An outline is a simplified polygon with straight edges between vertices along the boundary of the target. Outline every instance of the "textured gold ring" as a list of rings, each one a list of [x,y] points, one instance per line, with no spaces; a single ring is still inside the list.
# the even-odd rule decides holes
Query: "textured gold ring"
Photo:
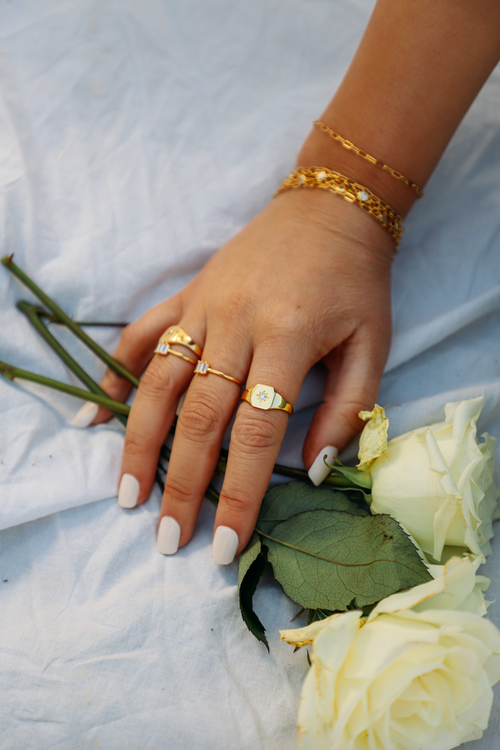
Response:
[[[180,326],[176,325],[168,328],[160,337],[159,344],[177,344],[189,348],[196,356],[201,357],[202,353],[202,349],[194,341],[191,336],[184,331]]]
[[[194,360],[172,349],[170,344],[159,343],[153,353],[164,356],[172,354],[194,365],[197,365],[197,360]]]
[[[241,400],[247,401],[252,406],[259,409],[266,410],[274,409],[284,411],[292,415],[293,409],[292,405],[288,402],[271,386],[258,384],[242,392]]]
[[[241,386],[243,384],[239,380],[220,371],[211,368],[208,362],[201,360],[197,362],[194,373],[200,375],[206,376],[210,373],[214,374],[236,383]]]

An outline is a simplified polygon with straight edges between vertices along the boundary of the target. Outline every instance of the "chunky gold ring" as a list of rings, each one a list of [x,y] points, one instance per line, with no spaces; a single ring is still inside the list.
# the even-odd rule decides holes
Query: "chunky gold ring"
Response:
[[[220,371],[211,368],[208,362],[201,360],[197,362],[194,373],[200,375],[207,375],[210,373],[220,376],[226,379],[236,383],[241,386],[243,384],[239,380]]]
[[[189,348],[193,353],[199,357],[202,355],[202,349],[194,341],[191,336],[184,331],[179,325],[170,327],[161,335],[159,342],[161,344],[178,344]]]
[[[158,354],[164,356],[172,354],[196,366],[197,361],[190,358],[177,351],[173,350],[169,344],[161,343],[159,342],[153,353]]]
[[[241,400],[247,401],[252,406],[259,409],[266,410],[275,409],[284,411],[292,415],[293,409],[292,405],[288,402],[279,394],[275,390],[272,386],[258,384],[242,392]]]

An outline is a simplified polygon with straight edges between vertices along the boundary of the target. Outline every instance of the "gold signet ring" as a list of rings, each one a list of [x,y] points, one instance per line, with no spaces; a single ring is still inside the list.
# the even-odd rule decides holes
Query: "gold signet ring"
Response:
[[[194,341],[191,336],[184,331],[180,326],[176,325],[168,328],[160,337],[159,344],[177,344],[189,348],[196,356],[201,357],[202,353],[202,349]]]
[[[208,375],[208,373],[214,374],[241,385],[241,381],[220,371],[211,368],[208,362],[202,361],[201,360],[197,362],[194,373],[198,375]]]
[[[293,406],[288,402],[279,394],[275,390],[272,386],[258,384],[242,392],[241,400],[247,401],[253,407],[264,410],[276,409],[285,411],[289,414],[293,413]]]

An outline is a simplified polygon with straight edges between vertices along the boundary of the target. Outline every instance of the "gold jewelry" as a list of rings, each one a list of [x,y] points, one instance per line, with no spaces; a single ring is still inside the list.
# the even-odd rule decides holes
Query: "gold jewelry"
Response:
[[[288,402],[279,394],[275,390],[272,386],[258,384],[242,392],[241,400],[247,401],[252,406],[259,409],[266,410],[275,409],[284,411],[292,415],[293,409],[292,405]]]
[[[220,371],[211,368],[208,362],[200,360],[196,364],[194,373],[198,375],[202,375],[206,376],[210,373],[220,376],[228,380],[236,383],[241,386],[243,384],[239,380]]]
[[[376,196],[367,188],[351,180],[340,173],[324,168],[314,167],[300,168],[290,173],[280,186],[275,195],[293,188],[313,187],[327,190],[342,197],[350,203],[355,203],[372,216],[390,233],[397,251],[403,231],[403,219],[396,211]]]
[[[159,342],[161,344],[178,344],[189,348],[193,353],[199,357],[202,357],[202,350],[186,332],[180,326],[176,325],[168,328],[161,336]]]
[[[159,342],[153,353],[165,356],[169,354],[172,354],[194,365],[197,365],[197,360],[194,360],[172,349],[170,344],[161,343]]]
[[[393,169],[382,162],[356,146],[350,141],[345,139],[321,121],[313,121],[313,125],[318,127],[335,140],[341,143],[347,149],[352,151],[362,158],[391,174],[395,178],[401,181],[417,193],[419,197],[423,197],[423,192],[421,188],[403,175],[398,171]]]

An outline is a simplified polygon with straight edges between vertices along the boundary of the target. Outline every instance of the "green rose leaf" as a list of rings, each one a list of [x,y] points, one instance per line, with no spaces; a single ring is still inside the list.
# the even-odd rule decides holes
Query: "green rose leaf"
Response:
[[[239,559],[238,582],[238,589],[240,608],[243,619],[249,629],[258,640],[262,641],[269,652],[269,647],[264,627],[253,609],[253,596],[266,564],[266,559],[262,552],[260,537],[254,532],[247,547],[241,554]]]
[[[268,549],[268,560],[272,565],[275,577],[290,598],[304,608],[344,611],[349,607],[361,608],[375,603],[394,593],[431,580],[431,576],[422,562],[412,542],[396,521],[387,515],[362,516],[340,511],[319,509],[300,513],[275,526],[270,537],[263,537],[262,541]]]
[[[326,489],[319,489],[303,482],[292,482],[285,484],[279,485],[267,492],[263,501],[256,527],[268,535],[276,525],[300,513],[313,510],[342,511],[361,516],[370,514],[368,506],[363,502],[357,502],[354,494],[350,497],[347,493]]]

